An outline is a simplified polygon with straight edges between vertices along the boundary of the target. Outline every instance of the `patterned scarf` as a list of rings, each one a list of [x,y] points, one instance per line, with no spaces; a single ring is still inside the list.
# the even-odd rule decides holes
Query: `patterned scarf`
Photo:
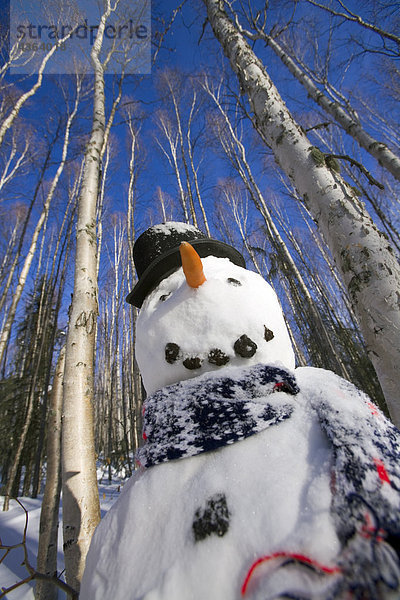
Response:
[[[174,384],[160,390],[147,398],[144,407],[144,419],[143,436],[146,442],[139,450],[136,457],[141,466],[146,467],[171,460],[192,456],[213,450],[246,438],[290,417],[294,406],[283,393],[281,398],[274,397],[273,403],[268,401],[269,396],[281,391],[295,396],[299,391],[294,376],[284,369],[260,364],[244,369],[231,369],[228,377],[209,373],[202,377]]]

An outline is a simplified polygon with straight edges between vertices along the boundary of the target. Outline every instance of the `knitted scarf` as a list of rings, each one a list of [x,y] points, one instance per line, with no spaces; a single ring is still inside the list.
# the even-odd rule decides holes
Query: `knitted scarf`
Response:
[[[143,436],[146,442],[138,452],[136,458],[141,466],[148,467],[170,460],[192,456],[213,450],[246,438],[291,417],[293,406],[284,393],[281,399],[274,398],[274,403],[268,403],[268,396],[282,391],[292,395],[297,394],[299,390],[293,375],[283,369],[259,364],[244,370],[238,369],[236,378],[234,369],[230,370],[230,376],[216,376],[210,373],[204,378],[176,383],[160,390],[147,398],[144,407],[144,419]]]

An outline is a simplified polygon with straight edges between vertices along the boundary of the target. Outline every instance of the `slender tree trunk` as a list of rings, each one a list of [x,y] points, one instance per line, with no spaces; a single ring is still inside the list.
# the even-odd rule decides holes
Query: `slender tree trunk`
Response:
[[[85,163],[81,193],[78,204],[74,288],[66,348],[64,389],[62,450],[63,494],[63,526],[66,573],[67,583],[78,592],[92,535],[100,519],[100,508],[96,472],[93,412],[95,336],[98,312],[96,210],[100,181],[100,164],[105,132],[104,70],[99,58],[107,19],[116,7],[107,0],[106,8],[100,19],[98,30],[91,54],[94,71],[94,106],[92,130],[85,154]]]
[[[35,361],[35,365],[29,387],[26,410],[23,424],[12,465],[9,474],[4,496],[3,511],[9,511],[9,500],[16,488],[19,481],[18,471],[21,467],[20,463],[21,457],[25,444],[32,418],[34,407],[36,384],[39,372],[41,355],[43,351],[43,339],[39,332],[42,325],[43,297],[45,294],[44,286],[42,286],[40,303],[39,308],[39,313],[34,334],[34,343],[32,351],[32,355]]]
[[[105,159],[102,163],[102,169],[100,187],[98,197],[96,213],[97,233],[97,265],[96,278],[98,279],[99,272],[100,268],[100,262],[102,249],[103,237],[103,228],[102,224],[104,207],[105,187],[107,177],[110,155],[109,145],[107,145],[105,152]],[[96,341],[97,339],[97,332],[96,334]],[[97,345],[95,342],[95,348]]]
[[[186,139],[187,143],[190,164],[198,202],[201,211],[206,232],[209,237],[211,237],[211,235],[205,210],[202,200],[200,190],[197,173],[197,170],[194,164],[193,150],[191,138],[191,127],[194,111],[196,100],[196,94],[194,89],[193,92],[193,99],[188,122]]]
[[[182,128],[181,115],[176,96],[177,89],[176,91],[167,74],[166,83],[168,87],[174,108],[178,133],[181,158],[183,164],[186,181],[187,196],[189,203],[189,208],[193,225],[197,227],[198,226],[196,213],[195,210],[190,182],[189,170],[187,162]]]
[[[43,74],[47,63],[52,56],[58,49],[58,47],[73,35],[75,29],[71,29],[66,36],[59,40],[57,44],[52,45],[52,47],[43,58],[38,70],[38,76],[34,85],[27,91],[20,96],[9,114],[0,125],[0,147],[2,144],[6,133],[10,129],[18,115],[23,105],[35,94],[42,84]]]
[[[57,299],[54,314],[53,324],[48,344],[52,350],[49,357],[43,393],[43,399],[41,407],[41,420],[37,452],[32,485],[32,498],[36,498],[38,493],[40,481],[40,467],[42,460],[42,455],[43,445],[45,438],[45,433],[47,417],[48,391],[50,382],[52,366],[53,350],[56,335],[57,331],[58,317],[62,301],[68,261],[70,254],[70,244],[75,207],[72,208],[72,214],[69,214],[68,208],[72,201],[71,198],[61,226],[56,246],[51,273],[49,279],[51,283],[51,290],[48,295],[49,299],[46,308],[45,324],[47,322],[51,309],[56,287],[58,282]],[[68,215],[69,221],[63,244],[61,244],[61,239]],[[58,266],[54,274],[56,260],[58,253]],[[61,249],[59,255],[59,246],[61,245]]]
[[[59,508],[61,485],[61,423],[63,390],[62,390],[65,360],[65,346],[60,351],[54,376],[53,385],[50,397],[47,431],[47,459],[46,484],[41,509],[39,542],[37,562],[37,571],[50,576],[57,575],[57,564]],[[57,589],[53,584],[43,580],[37,580],[35,591],[35,600],[56,600],[58,595]]]
[[[8,273],[11,259],[16,243],[20,233],[22,217],[17,213],[15,224],[9,239],[6,251],[3,258],[2,263],[0,267],[0,284],[2,284],[4,280],[6,272]],[[4,301],[6,297],[6,293],[4,299]]]
[[[170,155],[160,142],[157,137],[156,140],[171,166],[174,170],[177,182],[179,193],[180,202],[182,207],[185,222],[189,224],[189,214],[186,205],[186,199],[181,177],[177,154],[178,137],[179,137],[178,133],[174,134],[171,123],[165,114],[159,114],[159,124],[168,142],[170,150]]]
[[[12,262],[8,268],[7,273],[7,279],[3,288],[0,300],[0,310],[2,309],[6,301],[8,293],[11,287],[15,271],[21,258],[22,248],[32,211],[46,172],[50,159],[52,150],[58,138],[59,132],[59,127],[58,127],[54,138],[48,148],[46,154],[45,159],[42,166],[40,175],[36,184],[33,195],[24,219],[23,225],[19,234],[19,243]]]
[[[62,158],[52,182],[48,193],[40,216],[33,233],[30,246],[14,293],[5,324],[0,337],[0,364],[1,364],[11,331],[18,305],[27,280],[36,249],[40,233],[49,213],[51,203],[57,186],[65,165],[70,135],[70,130],[78,108],[80,93],[80,82],[78,81],[76,98],[74,108],[72,112],[68,117],[65,131],[62,154]]]
[[[137,135],[134,127],[132,114],[128,112],[127,119],[129,129],[130,139],[129,175],[129,181],[127,199],[127,228],[128,250],[128,258],[130,267],[129,272],[132,276],[129,280],[129,286],[133,286],[133,277],[134,269],[133,250],[135,234],[135,230],[134,213],[135,203],[134,199],[135,195],[135,186],[137,174],[136,158],[137,146]]]
[[[13,129],[12,132],[12,139],[10,151],[8,158],[4,166],[3,171],[0,177],[0,191],[16,174],[21,167],[26,163],[29,156],[29,147],[32,141],[29,136],[25,139],[24,148],[20,154],[18,158],[16,158],[17,150],[17,139],[18,132]]]
[[[305,134],[289,112],[262,64],[228,17],[220,0],[203,0],[208,12],[208,18],[214,32],[240,81],[241,88],[247,93],[255,118],[255,126],[265,141],[273,150],[276,160],[292,181],[320,229],[331,251],[345,282],[366,343],[368,352],[379,378],[391,416],[396,424],[400,426],[400,403],[398,387],[398,365],[400,361],[400,308],[398,298],[398,291],[400,287],[400,268],[393,251],[385,237],[377,228],[354,192],[338,174],[326,165],[323,154],[311,145]]]
[[[97,207],[97,232],[98,246],[97,269],[97,279],[99,271],[101,257],[102,237],[102,223],[105,192],[105,187],[107,179],[107,174],[110,157],[110,151],[109,138],[115,115],[122,97],[122,85],[124,77],[123,75],[119,78],[118,89],[118,95],[113,101],[109,117],[104,129],[104,136],[102,146],[100,153],[100,163],[102,167],[100,190]],[[103,160],[105,155],[106,157],[105,161]]]
[[[140,375],[135,359],[135,332],[137,313],[137,309],[133,307],[123,311],[124,321],[124,326],[127,315],[128,317],[128,325],[124,327],[126,332],[124,345],[125,351],[124,370],[128,377],[125,376],[128,382],[126,387],[128,395],[129,416],[131,437],[130,437],[132,450],[135,451],[139,446],[138,424],[137,413],[140,412],[142,400],[141,394]],[[127,215],[128,258],[127,281],[131,290],[135,281],[134,272],[133,249],[135,239],[134,200],[134,191],[137,171],[136,160],[136,155],[138,142],[136,132],[133,126],[132,116],[128,115],[128,122],[131,145],[129,168],[128,204]],[[159,194],[162,194],[161,189]]]

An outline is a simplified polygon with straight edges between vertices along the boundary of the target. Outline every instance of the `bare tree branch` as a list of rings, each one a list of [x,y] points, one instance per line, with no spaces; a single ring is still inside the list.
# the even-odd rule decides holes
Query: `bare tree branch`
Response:
[[[18,548],[22,548],[24,553],[24,559],[23,563],[28,572],[28,576],[20,581],[7,588],[3,587],[1,588],[0,599],[3,598],[12,591],[34,580],[41,580],[52,583],[66,593],[71,600],[78,600],[79,594],[66,583],[57,576],[50,576],[36,571],[29,561],[26,540],[29,516],[28,512],[21,502],[17,498],[13,499],[18,503],[25,513],[25,521],[22,541],[18,544],[10,545],[4,544],[2,539],[0,537],[0,550],[4,550],[5,554],[0,558],[0,564],[10,552]]]
[[[400,51],[400,37],[369,22],[364,20],[358,15],[348,9],[341,0],[337,0],[342,7],[347,12],[340,12],[336,11],[329,6],[321,4],[313,0],[307,0],[308,3],[326,11],[335,16],[343,18],[349,21],[354,22],[364,28],[374,32],[383,38],[393,41],[398,47],[398,51],[393,53],[399,55]]]

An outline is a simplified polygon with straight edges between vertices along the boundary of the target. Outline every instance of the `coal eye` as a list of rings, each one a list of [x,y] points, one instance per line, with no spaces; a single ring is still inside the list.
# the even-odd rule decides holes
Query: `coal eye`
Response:
[[[171,292],[168,293],[160,296],[159,300],[163,302],[171,295]]]
[[[240,281],[234,278],[228,278],[227,281],[229,283],[232,285],[236,286],[240,286],[242,285]]]

